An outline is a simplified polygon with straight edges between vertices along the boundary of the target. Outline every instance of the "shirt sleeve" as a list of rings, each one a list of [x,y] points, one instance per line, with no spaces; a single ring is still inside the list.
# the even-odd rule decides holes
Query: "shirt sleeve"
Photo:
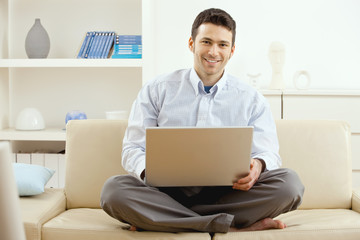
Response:
[[[128,121],[128,126],[123,140],[122,161],[123,168],[130,174],[137,177],[141,179],[140,175],[145,169],[145,158],[146,136],[146,127],[157,126],[157,111],[154,99],[151,95],[150,85],[148,84],[142,88],[132,106]]]
[[[264,97],[260,97],[258,103],[254,105],[253,114],[250,119],[249,125],[254,127],[253,138],[252,154],[252,158],[258,158],[264,160],[267,169],[271,170],[279,168],[281,165],[281,159],[279,153],[279,146],[277,134],[276,127],[271,110],[269,104]]]

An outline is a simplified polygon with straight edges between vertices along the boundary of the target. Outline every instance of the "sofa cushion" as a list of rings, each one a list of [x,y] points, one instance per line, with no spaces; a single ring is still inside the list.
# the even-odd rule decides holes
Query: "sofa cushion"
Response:
[[[39,165],[35,165],[20,163],[13,163],[13,167],[17,186],[18,190],[20,196],[31,196],[40,194],[44,192],[45,186],[46,184],[53,175],[55,171]]]
[[[28,240],[41,240],[41,228],[43,224],[50,219],[56,216],[65,210],[65,206],[66,202],[64,193],[63,189],[45,189],[45,192],[39,195],[34,196],[30,197],[20,197],[20,207],[25,230],[26,238]]]
[[[279,120],[276,122],[280,147],[280,156],[282,157],[283,167],[291,168],[297,172],[305,187],[303,202],[300,207],[301,209],[322,208],[351,208],[352,185],[351,158],[350,129],[348,124],[342,121],[322,120]]]
[[[81,209],[71,209],[64,212],[58,216],[44,224],[42,236],[42,240],[71,240],[75,239],[80,240],[120,240],[145,239],[149,240],[154,239],[158,240],[181,239],[187,239],[191,240],[195,239],[200,240],[210,240],[211,238],[208,233],[171,233],[140,231],[133,232],[125,229],[129,226],[110,217],[101,209],[95,209],[83,208]]]
[[[75,120],[67,122],[66,131],[66,177],[65,190],[67,198],[67,208],[87,207],[92,208],[100,208],[100,195],[104,182],[111,176],[126,173],[121,164],[122,142],[127,125],[127,121],[123,120]]]
[[[250,232],[234,232],[223,234],[215,234],[213,240],[254,240],[271,239],[282,240],[286,240],[290,239],[295,240],[313,239],[322,240],[337,240],[339,239],[356,240],[360,239],[360,214],[354,211],[343,209],[315,209],[313,210],[299,210],[280,215],[280,216],[276,218],[282,220],[287,226],[287,228],[280,230],[254,231]]]

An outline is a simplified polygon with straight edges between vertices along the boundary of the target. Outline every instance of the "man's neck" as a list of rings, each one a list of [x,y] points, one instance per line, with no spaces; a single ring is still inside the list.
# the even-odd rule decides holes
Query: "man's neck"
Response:
[[[199,74],[196,70],[195,68],[195,70],[200,79],[203,83],[204,86],[214,86],[222,77],[224,73],[223,71],[222,74],[218,75],[210,75],[208,74],[203,76]]]

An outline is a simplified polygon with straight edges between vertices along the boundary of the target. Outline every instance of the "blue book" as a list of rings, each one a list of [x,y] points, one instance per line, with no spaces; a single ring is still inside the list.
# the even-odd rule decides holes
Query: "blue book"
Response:
[[[90,35],[89,41],[87,45],[86,50],[84,53],[84,57],[82,58],[88,58],[88,57],[91,47],[95,34],[95,32],[91,32],[91,37]]]
[[[119,45],[115,44],[114,47],[114,49],[119,50],[130,50],[137,51],[142,50],[142,45]]]
[[[96,58],[101,58],[102,54],[105,44],[106,32],[101,32],[99,42],[99,44],[96,50],[95,57]]]
[[[142,45],[142,36],[140,35],[117,35],[116,38],[116,44],[123,45]]]
[[[135,40],[140,40],[142,39],[142,35],[117,35],[117,38],[121,40],[130,40],[128,39]]]
[[[103,35],[103,32],[98,32],[98,39],[96,45],[94,46],[94,50],[92,58],[98,58],[99,49],[100,47]]]
[[[107,45],[110,40],[111,34],[113,32],[106,32],[105,36],[104,47],[101,54],[101,58],[107,58],[106,53]]]
[[[90,35],[90,32],[87,32],[82,44],[82,45],[79,51],[77,58],[81,58],[85,48],[86,44],[89,39]]]
[[[112,47],[114,43],[115,36],[115,32],[110,32],[106,42],[105,49],[103,53],[103,58],[107,58],[109,56],[110,50]]]
[[[115,45],[114,48],[114,53],[125,54],[142,54],[142,45]]]
[[[113,54],[112,57],[114,59],[140,59],[142,58],[142,54]]]
[[[94,58],[95,52],[97,47],[99,43],[99,40],[100,32],[95,32],[94,38],[92,43],[91,46],[88,56],[88,58]]]
[[[119,45],[142,45],[141,41],[120,41],[116,40],[115,43]]]
[[[105,54],[106,50],[106,47],[110,37],[111,32],[107,32],[105,33],[104,46],[101,53],[101,58],[106,58]]]
[[[85,46],[81,55],[81,58],[85,58],[86,51],[88,50],[88,46],[90,42],[91,38],[93,34],[93,32],[88,32],[89,35],[85,44]]]

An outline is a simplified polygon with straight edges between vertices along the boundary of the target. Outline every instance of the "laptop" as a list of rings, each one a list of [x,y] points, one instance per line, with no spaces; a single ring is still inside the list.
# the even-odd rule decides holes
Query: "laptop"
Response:
[[[193,186],[232,186],[234,181],[239,178],[245,176],[249,173],[251,156],[253,127],[213,127],[209,128],[187,127],[152,127],[146,129],[146,168],[145,181],[147,185],[158,187]]]

